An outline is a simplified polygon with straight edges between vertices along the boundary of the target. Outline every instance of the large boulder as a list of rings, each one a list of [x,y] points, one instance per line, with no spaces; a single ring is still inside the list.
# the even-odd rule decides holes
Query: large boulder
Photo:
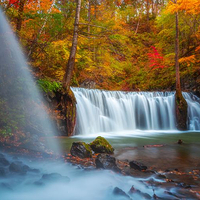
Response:
[[[26,165],[25,166],[22,162],[16,161],[17,162],[12,162],[9,167],[9,171],[12,172],[22,174],[26,174],[28,170],[29,172],[30,168],[30,167]]]
[[[94,141],[90,143],[90,146],[95,153],[103,153],[112,154],[114,151],[114,149],[109,143],[106,139],[100,136],[98,136]]]
[[[71,155],[76,157],[83,158],[88,158],[92,157],[92,150],[89,145],[84,142],[74,142],[73,141],[72,146],[70,150]]]
[[[95,160],[96,168],[109,169],[117,172],[121,172],[121,171],[118,167],[116,163],[116,159],[114,157],[107,154],[99,154]]]
[[[69,177],[65,176],[60,175],[62,174],[56,173],[52,173],[48,174],[44,174],[41,179],[35,182],[34,184],[40,186],[44,185],[49,183],[56,182],[68,183],[70,181]]]
[[[28,166],[28,165],[22,163],[24,162],[18,161],[14,161],[16,162],[12,162],[9,167],[9,171],[13,173],[17,173],[21,175],[24,175],[28,172],[37,173],[41,172],[37,169],[33,169]]]

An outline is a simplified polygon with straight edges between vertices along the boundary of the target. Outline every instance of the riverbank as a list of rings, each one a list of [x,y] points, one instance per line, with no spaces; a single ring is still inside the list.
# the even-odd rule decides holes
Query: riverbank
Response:
[[[157,179],[161,179],[166,187],[171,187],[177,188],[178,187],[186,189],[189,193],[194,194],[193,193],[197,194],[197,199],[199,198],[200,190],[200,151],[199,147],[200,143],[200,140],[198,136],[199,133],[191,132],[193,133],[186,132],[181,133],[164,133],[154,134],[150,135],[144,134],[140,136],[128,137],[124,137],[120,136],[116,137],[111,137],[107,136],[108,141],[112,144],[115,149],[113,156],[117,159],[117,164],[122,171],[122,174],[127,175],[134,177],[139,177],[145,178],[153,176]],[[84,160],[71,157],[68,153],[67,160],[77,165],[79,164],[84,166],[87,168],[95,168],[95,160],[96,156],[90,159]],[[79,137],[69,138],[65,141],[66,138],[59,139],[67,152],[69,147],[70,147],[69,142],[76,141],[81,141],[90,142],[94,139],[87,137]],[[148,169],[143,171],[135,170],[130,168],[129,162],[133,160],[143,164]],[[181,140],[182,142],[178,141]]]

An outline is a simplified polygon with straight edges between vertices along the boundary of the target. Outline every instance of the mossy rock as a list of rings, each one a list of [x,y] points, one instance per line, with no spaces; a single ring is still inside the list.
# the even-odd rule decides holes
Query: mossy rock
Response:
[[[74,142],[73,141],[72,146],[70,150],[71,155],[76,157],[83,158],[88,158],[92,157],[92,150],[89,145],[84,142]]]
[[[98,136],[94,141],[90,143],[90,146],[95,153],[105,153],[112,154],[114,151],[114,149],[109,143],[106,139],[100,136]]]

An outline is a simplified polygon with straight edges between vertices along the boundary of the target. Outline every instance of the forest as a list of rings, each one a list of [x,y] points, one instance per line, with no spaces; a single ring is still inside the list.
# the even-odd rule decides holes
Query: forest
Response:
[[[175,12],[179,11],[180,51],[179,60],[182,89],[196,92],[199,90],[200,76],[199,70],[200,56],[200,32],[199,28],[200,24],[200,4],[198,0],[178,0],[176,6],[172,1],[160,0],[117,0],[113,1],[105,0],[83,0],[81,6],[79,25],[77,50],[71,85],[72,86],[90,85],[95,88],[101,89],[130,91],[175,90],[175,35],[176,31],[175,26]],[[1,5],[4,11],[9,18],[11,22],[13,29],[17,34],[37,78],[42,87],[46,87],[50,90],[57,86],[56,82],[62,82],[66,69],[72,43],[76,2],[72,0],[65,1],[47,0],[40,1],[34,0],[2,0]]]

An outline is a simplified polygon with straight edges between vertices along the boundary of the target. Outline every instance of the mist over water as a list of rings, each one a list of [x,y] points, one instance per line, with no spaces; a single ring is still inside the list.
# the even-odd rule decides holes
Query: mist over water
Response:
[[[8,134],[18,131],[22,131],[29,137],[40,135],[46,135],[51,136],[56,135],[56,130],[54,126],[50,120],[45,110],[45,106],[40,93],[31,74],[29,66],[27,65],[27,61],[14,34],[11,29],[0,8],[0,78],[0,107],[1,111],[0,116],[0,132]],[[50,143],[49,146],[52,150],[59,151],[59,146],[55,143]],[[34,148],[34,146],[28,148]]]
[[[133,185],[137,189],[152,196],[153,194],[153,190],[151,186],[147,186],[146,182],[151,178],[133,178],[134,177],[120,175],[108,170],[90,170],[86,171],[82,169],[72,166],[63,162],[55,162],[51,161],[47,162],[46,161],[34,162],[28,159],[15,158],[9,157],[5,155],[9,162],[21,162],[26,165],[27,165],[32,169],[37,170],[39,172],[29,171],[25,174],[18,174],[14,172],[8,172],[9,174],[3,178],[0,179],[0,188],[1,200],[71,200],[119,200],[123,200],[128,198],[120,196],[113,195],[113,190],[115,187],[119,187],[127,193]],[[52,173],[59,173],[63,177],[68,177],[70,182],[66,182],[62,180],[58,179],[50,179],[47,181],[43,180],[43,175]],[[165,189],[161,188],[154,187],[156,194],[160,196],[168,196],[164,193]],[[142,197],[136,193],[131,196],[135,199],[142,199]],[[155,181],[162,183],[164,181],[155,179],[152,177]],[[41,184],[36,183],[42,180]]]
[[[76,125],[77,134],[87,135],[103,132],[113,132],[114,135],[116,132],[141,130],[148,131],[177,131],[176,127],[175,110],[175,92],[131,92],[111,91],[107,91],[94,89],[72,88],[77,101],[77,127]],[[185,92],[183,94],[188,104],[188,129],[193,131],[200,130],[200,102],[196,96]]]

